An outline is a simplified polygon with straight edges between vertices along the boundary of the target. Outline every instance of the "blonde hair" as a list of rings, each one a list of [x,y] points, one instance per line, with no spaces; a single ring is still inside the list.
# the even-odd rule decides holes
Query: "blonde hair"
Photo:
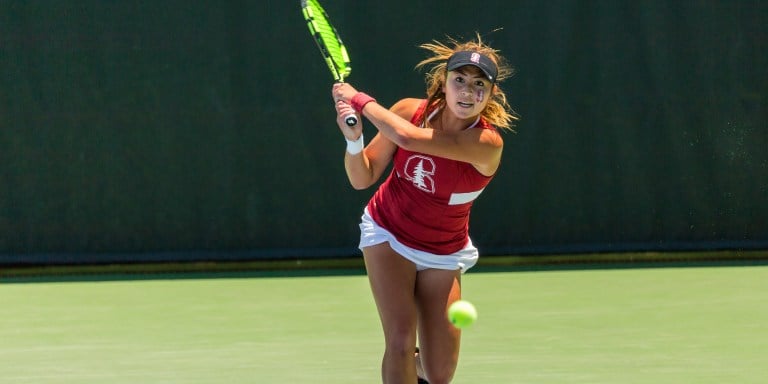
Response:
[[[433,55],[415,65],[417,69],[427,66],[432,65],[426,76],[428,111],[445,105],[445,94],[441,91],[447,78],[446,64],[451,55],[460,51],[474,51],[486,56],[492,60],[498,66],[498,72],[490,99],[481,114],[491,125],[504,130],[513,130],[514,124],[519,118],[509,105],[505,94],[497,84],[514,74],[512,69],[498,51],[483,43],[481,37],[478,32],[475,40],[460,42],[453,38],[448,37],[448,42],[444,43],[436,40],[420,45],[420,48],[430,51]],[[428,113],[424,113],[424,120],[426,120]]]

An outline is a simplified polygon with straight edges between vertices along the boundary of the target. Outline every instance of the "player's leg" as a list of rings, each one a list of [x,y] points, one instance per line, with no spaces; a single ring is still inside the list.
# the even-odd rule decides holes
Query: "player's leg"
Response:
[[[430,384],[424,379],[426,376],[422,367],[421,361],[421,357],[419,351],[418,347],[414,355],[418,380],[418,384]]]
[[[461,275],[459,270],[454,271],[435,269],[427,269],[417,273],[416,293],[419,317],[418,331],[421,363],[427,380],[430,384],[436,384],[449,383],[453,377],[458,361],[460,341],[460,331],[447,320],[446,312],[449,305],[461,297],[461,288],[460,281]]]
[[[416,371],[414,357],[417,329],[417,312],[414,294],[416,274],[416,269],[415,265],[392,250],[388,243],[384,243],[364,248],[363,253],[370,284],[380,317],[384,333],[385,343],[385,351],[382,363],[382,377],[384,383],[410,383],[416,381]]]

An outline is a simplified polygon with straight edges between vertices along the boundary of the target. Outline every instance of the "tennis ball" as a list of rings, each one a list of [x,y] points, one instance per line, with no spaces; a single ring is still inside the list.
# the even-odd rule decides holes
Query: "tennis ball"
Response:
[[[447,313],[449,321],[457,328],[464,328],[473,324],[477,319],[477,311],[473,304],[468,301],[462,300],[458,300],[449,306]]]

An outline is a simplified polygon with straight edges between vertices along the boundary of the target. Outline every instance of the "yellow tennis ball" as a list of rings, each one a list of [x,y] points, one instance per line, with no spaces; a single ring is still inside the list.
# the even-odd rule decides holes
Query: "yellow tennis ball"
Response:
[[[477,311],[473,304],[468,301],[462,300],[458,300],[449,306],[447,313],[449,321],[457,328],[464,328],[473,324],[477,319]]]

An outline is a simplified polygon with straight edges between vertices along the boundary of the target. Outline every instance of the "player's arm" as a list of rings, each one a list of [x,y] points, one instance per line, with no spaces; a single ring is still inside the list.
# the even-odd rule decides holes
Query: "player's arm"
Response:
[[[391,160],[396,149],[396,145],[381,134],[377,134],[364,149],[361,153],[355,155],[351,155],[346,151],[344,161],[346,170],[350,183],[354,188],[359,190],[368,188],[376,182],[381,176]]]
[[[358,190],[365,189],[374,184],[382,175],[392,158],[397,146],[384,136],[379,133],[358,153],[352,155],[349,151],[345,151],[344,162],[347,175],[351,185]],[[337,122],[348,141],[355,141],[361,137],[362,133],[362,119],[358,119],[358,124],[353,127],[348,127],[344,121],[344,116],[354,113],[353,109],[343,102],[337,102],[336,106],[337,110]]]
[[[503,140],[497,131],[489,129],[468,129],[458,132],[448,132],[425,128],[416,127],[403,117],[385,108],[374,102],[364,105],[363,114],[378,128],[380,132],[396,145],[407,150],[424,153],[473,164],[482,174],[490,176],[496,171],[500,162],[503,145]]]

